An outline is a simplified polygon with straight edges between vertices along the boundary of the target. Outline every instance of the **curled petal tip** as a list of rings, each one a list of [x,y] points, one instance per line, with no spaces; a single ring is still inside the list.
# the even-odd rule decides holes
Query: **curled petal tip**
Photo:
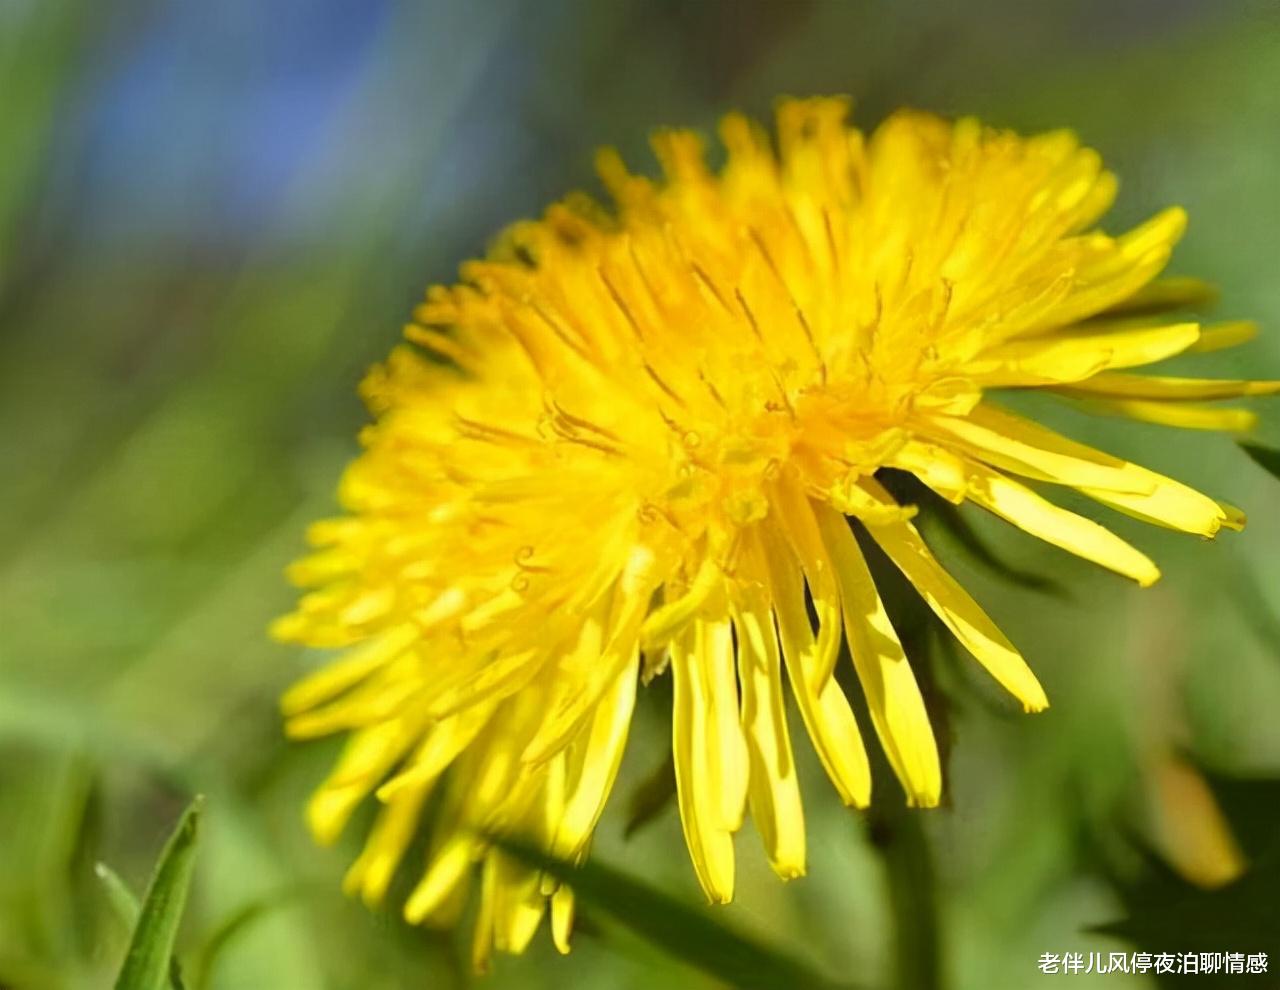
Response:
[[[1138,576],[1136,580],[1140,588],[1150,588],[1160,580],[1162,576],[1161,572],[1157,568],[1152,568],[1151,571]]]

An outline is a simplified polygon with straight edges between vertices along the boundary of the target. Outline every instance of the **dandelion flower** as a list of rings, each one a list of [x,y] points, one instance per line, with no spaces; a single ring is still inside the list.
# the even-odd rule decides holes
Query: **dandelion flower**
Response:
[[[410,922],[450,923],[459,913],[476,863],[482,876],[474,955],[523,950],[549,908],[555,944],[567,950],[573,895],[486,844],[486,835],[514,831],[564,859],[584,857],[620,765],[639,683],[665,673],[674,679],[673,746],[680,816],[696,876],[712,902],[733,897],[735,835],[748,811],[775,871],[785,879],[805,872],[805,832],[785,699],[788,694],[829,777],[846,805],[865,807],[872,797],[865,736],[833,674],[846,642],[876,737],[912,805],[935,806],[941,793],[940,759],[920,690],[847,520],[856,518],[969,653],[1030,712],[1046,708],[1046,694],[1018,651],[932,554],[903,506],[876,479],[880,468],[904,470],[953,503],[969,500],[1039,538],[1148,586],[1160,575],[1151,559],[1098,523],[1053,503],[1055,485],[1156,525],[1206,537],[1244,523],[1240,511],[1155,472],[1071,440],[998,404],[999,390],[1043,389],[1098,410],[1177,427],[1240,430],[1252,415],[1208,402],[1278,391],[1280,384],[1143,375],[1130,370],[1186,352],[1232,346],[1251,336],[1251,324],[1201,325],[1161,317],[1201,292],[1199,282],[1157,279],[1186,223],[1182,209],[1169,209],[1119,237],[1095,228],[1117,187],[1097,155],[1064,130],[1030,137],[906,111],[866,136],[847,125],[845,100],[783,101],[775,140],[741,115],[721,122],[726,164],[709,170],[697,134],[667,130],[653,138],[664,180],[631,175],[613,151],[601,152],[597,167],[615,208],[576,195],[505,232],[487,258],[464,264],[459,285],[431,288],[390,359],[370,372],[361,390],[375,418],[339,490],[346,515],[311,527],[315,551],[290,570],[307,594],[274,629],[279,638],[347,652],[294,687],[282,701],[292,737],[350,732],[345,751],[307,810],[315,836],[329,842],[371,792],[381,810],[345,885],[371,903],[383,899],[433,791],[439,790],[426,868],[403,907]]]

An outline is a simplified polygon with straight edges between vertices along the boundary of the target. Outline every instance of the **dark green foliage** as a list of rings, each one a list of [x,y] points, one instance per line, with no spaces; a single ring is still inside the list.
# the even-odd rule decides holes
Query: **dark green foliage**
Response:
[[[1257,465],[1261,467],[1275,478],[1280,479],[1280,451],[1271,448],[1249,443],[1241,443],[1240,446]]]

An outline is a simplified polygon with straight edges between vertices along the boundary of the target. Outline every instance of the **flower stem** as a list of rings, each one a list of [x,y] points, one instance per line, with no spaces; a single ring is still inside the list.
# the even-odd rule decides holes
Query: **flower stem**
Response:
[[[892,918],[894,978],[892,985],[903,990],[942,990],[940,938],[935,872],[931,850],[921,822],[921,812],[900,806],[880,810],[871,820],[871,838],[884,859],[889,907]]]

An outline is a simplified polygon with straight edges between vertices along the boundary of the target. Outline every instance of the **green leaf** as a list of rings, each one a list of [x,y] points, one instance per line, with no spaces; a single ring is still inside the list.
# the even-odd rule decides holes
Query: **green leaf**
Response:
[[[1252,460],[1276,479],[1280,480],[1280,451],[1250,443],[1239,443],[1241,448]]]
[[[124,963],[115,984],[116,990],[167,990],[182,985],[172,955],[188,892],[196,855],[202,797],[197,796],[186,809],[166,845],[147,890]]]
[[[137,897],[119,875],[106,864],[98,861],[94,866],[95,875],[101,883],[112,912],[125,932],[132,932],[136,926],[141,908]]]
[[[836,988],[850,985],[838,984],[814,972],[805,963],[773,947],[761,944],[717,923],[706,914],[612,868],[591,861],[575,867],[515,838],[496,836],[492,840],[507,853],[569,885],[581,903],[611,917],[673,957],[737,988]]]

